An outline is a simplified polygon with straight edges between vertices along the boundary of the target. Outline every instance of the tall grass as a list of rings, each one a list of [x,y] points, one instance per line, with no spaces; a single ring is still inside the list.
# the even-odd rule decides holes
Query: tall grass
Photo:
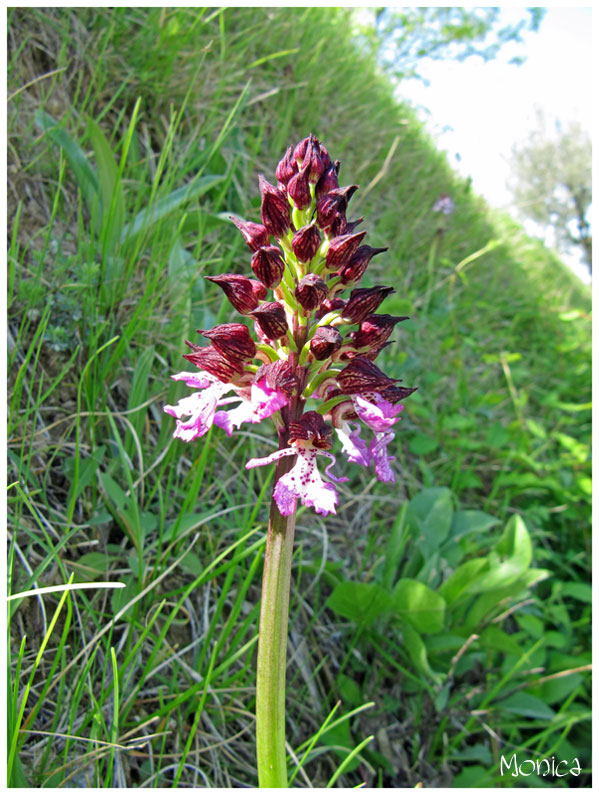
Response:
[[[313,131],[342,162],[341,181],[361,184],[350,209],[369,218],[369,244],[390,246],[370,267],[366,283],[397,286],[384,311],[410,317],[381,363],[386,372],[420,388],[407,402],[395,452],[398,485],[391,490],[349,469],[338,515],[325,523],[312,513],[300,513],[291,607],[288,695],[290,772],[296,785],[486,786],[497,781],[498,754],[516,747],[524,754],[578,756],[588,768],[588,668],[590,295],[553,255],[506,217],[490,210],[448,166],[406,106],[395,103],[391,84],[354,42],[351,10],[326,8],[194,8],[30,9],[9,11],[8,483],[10,593],[69,582],[121,581],[126,587],[25,597],[10,602],[9,675],[10,782],[15,786],[245,786],[255,784],[253,704],[255,646],[269,473],[241,470],[239,462],[264,451],[271,440],[251,430],[227,438],[216,429],[202,443],[186,446],[172,439],[172,421],[160,409],[181,393],[168,376],[179,367],[183,339],[230,316],[230,307],[201,278],[206,274],[248,271],[247,251],[226,217],[231,213],[257,220],[259,198],[253,186],[291,142]],[[423,570],[415,499],[430,488],[451,490],[445,504],[492,517],[458,542],[464,561],[495,553],[501,528],[517,511],[525,520],[544,581],[491,604],[481,617],[420,641],[437,680],[415,661],[409,626],[398,633],[384,623],[356,624],[326,603],[340,582],[393,584],[397,576],[418,579],[435,590],[459,563],[454,553]],[[430,257],[440,218],[430,210],[441,191],[450,193],[457,208]],[[342,767],[342,761],[371,734],[375,739]],[[330,724],[323,723],[339,698],[343,702]],[[536,775],[516,783],[540,785]]]

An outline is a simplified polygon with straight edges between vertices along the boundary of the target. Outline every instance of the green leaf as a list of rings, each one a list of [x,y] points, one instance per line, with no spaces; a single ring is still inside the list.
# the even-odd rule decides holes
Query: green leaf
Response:
[[[351,706],[357,706],[363,703],[361,688],[355,680],[344,674],[339,674],[336,680],[338,690],[343,702]]]
[[[468,613],[464,626],[465,630],[470,631],[474,630],[484,618],[489,616],[493,611],[499,612],[498,605],[507,606],[509,600],[521,597],[525,591],[551,575],[551,571],[540,569],[528,569],[522,576],[508,586],[500,587],[488,592],[483,593],[476,601]]]
[[[452,788],[474,789],[479,788],[490,788],[495,786],[495,782],[492,773],[489,768],[485,768],[480,765],[472,765],[463,768],[453,780],[452,784]]]
[[[578,582],[568,582],[563,584],[561,591],[562,596],[569,596],[586,603],[591,604],[592,600],[592,588],[588,583]]]
[[[504,587],[517,580],[526,570],[530,565],[532,558],[532,544],[526,526],[519,516],[515,515],[509,521],[501,538],[495,547],[495,551],[500,557],[496,563],[490,558],[490,570],[477,578],[471,587],[472,592],[485,592],[500,587]]]
[[[440,632],[444,626],[445,610],[446,604],[444,598],[423,583],[409,578],[400,579],[392,592],[392,601],[395,614],[408,621],[421,633],[433,633]]]
[[[119,242],[125,219],[125,207],[124,196],[118,169],[110,146],[104,134],[96,122],[90,118],[87,127],[91,142],[95,153],[100,197],[101,201],[101,237],[104,254],[109,255],[113,253],[116,246]]]
[[[440,684],[441,680],[440,675],[431,669],[428,659],[426,647],[423,640],[416,630],[406,621],[401,621],[401,630],[404,644],[410,658],[416,670]]]
[[[466,510],[464,511],[456,511],[453,515],[450,533],[450,538],[452,543],[467,535],[475,533],[484,533],[494,526],[499,524],[499,520],[492,516],[484,512],[475,510]]]
[[[408,507],[408,521],[413,528],[420,533],[426,548],[430,550],[437,550],[439,546],[448,535],[451,525],[453,514],[452,494],[448,488],[429,488],[422,491],[411,500]]]
[[[544,720],[552,720],[555,715],[555,711],[540,699],[528,693],[520,692],[512,695],[494,705],[502,711],[530,718]]]
[[[483,568],[488,568],[488,558],[477,558],[468,561],[458,567],[446,581],[439,587],[437,592],[445,599],[448,606],[452,605],[455,602],[462,596],[468,593],[471,584],[476,575],[480,574]]]
[[[479,635],[479,643],[483,648],[498,651],[514,654],[520,656],[524,653],[522,649],[515,638],[505,632],[498,625],[490,625]]]
[[[103,487],[113,503],[117,511],[121,511],[127,500],[126,494],[110,475],[104,472],[101,472],[99,477]]]
[[[322,744],[330,748],[337,755],[344,759],[346,758],[348,751],[351,751],[355,745],[350,733],[349,725],[347,721],[343,721],[324,732],[319,739]],[[361,763],[359,758],[354,758],[345,769],[349,772],[356,769]]]
[[[356,583],[345,581],[336,586],[333,592],[327,600],[326,605],[336,613],[342,617],[350,619],[359,625],[363,624],[370,625],[388,611],[391,605],[391,596],[377,584]]]
[[[579,673],[573,673],[546,681],[537,687],[528,689],[530,693],[537,696],[543,702],[550,705],[555,704],[562,704],[571,693],[584,682],[584,676]]]
[[[76,573],[75,581],[94,581],[100,578],[106,577],[110,562],[109,556],[102,552],[92,552],[84,555],[75,562],[70,564]]]
[[[91,211],[99,190],[98,179],[95,172],[81,148],[70,136],[65,129],[59,126],[57,121],[43,110],[37,110],[34,115],[35,123],[42,132],[46,133],[51,140],[61,148],[74,174],[85,201]]]
[[[406,522],[407,503],[404,503],[395,518],[390,532],[388,536],[385,552],[383,569],[380,580],[381,584],[385,590],[390,591],[397,575],[404,556],[404,552],[409,536],[409,531]]]
[[[205,175],[180,188],[173,191],[167,196],[141,211],[122,231],[121,242],[125,242],[140,233],[148,230],[151,226],[187,201],[198,198],[225,179],[225,175]]]

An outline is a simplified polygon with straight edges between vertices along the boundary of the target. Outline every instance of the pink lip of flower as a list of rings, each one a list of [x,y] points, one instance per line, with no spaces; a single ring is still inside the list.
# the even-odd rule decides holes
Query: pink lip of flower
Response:
[[[239,394],[229,397],[223,397],[228,392],[237,390],[234,385],[222,382],[212,375],[201,371],[197,373],[182,372],[171,376],[174,380],[184,380],[187,386],[199,388],[204,391],[194,393],[181,399],[176,406],[166,405],[163,410],[178,419],[173,437],[189,442],[206,434],[213,424],[223,429],[230,437],[234,428],[238,428],[244,422],[257,423],[270,416],[288,403],[288,399],[282,392],[267,385],[265,377],[251,385],[251,396],[249,400]],[[239,401],[239,405],[229,411],[217,410],[219,407]],[[182,416],[190,416],[188,420],[182,421]]]
[[[326,451],[296,443],[289,447],[279,450],[264,458],[252,459],[245,464],[247,469],[270,464],[286,456],[297,455],[297,461],[293,468],[279,479],[274,491],[274,496],[280,513],[284,516],[289,516],[294,513],[298,498],[306,506],[314,508],[316,512],[325,516],[330,513],[336,514],[335,508],[338,502],[338,496],[333,484],[324,482],[317,467],[316,459],[319,454],[325,456],[331,460],[324,473],[335,482],[347,482],[347,477],[338,478],[328,471],[336,462],[335,456]]]
[[[395,482],[395,476],[390,466],[390,462],[396,459],[387,455],[387,446],[393,440],[395,435],[392,431],[385,433],[377,433],[371,442],[368,451],[372,462],[374,462],[377,479],[382,482],[391,483]]]
[[[371,401],[360,395],[352,395],[352,400],[356,412],[362,421],[376,433],[381,433],[386,431],[399,420],[398,414],[403,410],[403,405],[399,404],[394,405],[390,402],[381,397],[378,393],[373,393]]]
[[[343,421],[340,428],[334,428],[342,445],[342,449],[351,463],[355,463],[367,467],[371,464],[371,457],[365,442],[360,438],[360,426],[356,425],[354,431],[349,422]]]

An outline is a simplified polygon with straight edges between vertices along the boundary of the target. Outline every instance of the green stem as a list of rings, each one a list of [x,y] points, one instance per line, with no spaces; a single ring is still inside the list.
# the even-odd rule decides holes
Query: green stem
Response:
[[[289,595],[295,521],[295,512],[289,517],[282,516],[273,497],[271,508],[265,555],[261,604],[257,670],[256,699],[256,728],[257,762],[260,788],[287,788],[287,779],[285,740],[285,685]],[[293,467],[294,460],[291,456],[279,459],[274,483]]]

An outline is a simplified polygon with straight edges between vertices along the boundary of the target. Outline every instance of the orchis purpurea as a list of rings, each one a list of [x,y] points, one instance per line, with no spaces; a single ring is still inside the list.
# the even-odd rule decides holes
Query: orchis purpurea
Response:
[[[339,187],[339,161],[332,161],[325,147],[312,134],[287,151],[276,168],[276,186],[260,176],[262,224],[233,218],[251,252],[252,277],[230,273],[207,278],[222,289],[234,308],[254,325],[255,339],[245,323],[227,323],[200,332],[209,342],[205,347],[186,341],[191,351],[184,356],[198,371],[172,375],[197,391],[164,410],[176,418],[175,437],[188,442],[204,435],[215,424],[229,434],[243,423],[257,423],[271,416],[278,432],[278,449],[265,457],[248,460],[246,469],[277,463],[266,550],[258,659],[257,704],[257,737],[260,786],[286,786],[284,735],[284,675],[287,613],[293,532],[298,501],[325,516],[336,511],[339,499],[334,483],[348,480],[330,472],[337,460],[331,451],[334,436],[348,461],[373,469],[377,479],[390,484],[395,478],[388,449],[394,438],[393,425],[400,419],[401,401],[414,392],[383,373],[374,362],[398,323],[408,318],[376,313],[381,303],[394,289],[381,285],[365,288],[357,286],[373,257],[387,250],[363,244],[366,231],[354,231],[363,219],[347,221],[347,205],[358,186]],[[323,473],[319,471],[318,458],[329,459]],[[361,437],[364,428],[373,435]]]

